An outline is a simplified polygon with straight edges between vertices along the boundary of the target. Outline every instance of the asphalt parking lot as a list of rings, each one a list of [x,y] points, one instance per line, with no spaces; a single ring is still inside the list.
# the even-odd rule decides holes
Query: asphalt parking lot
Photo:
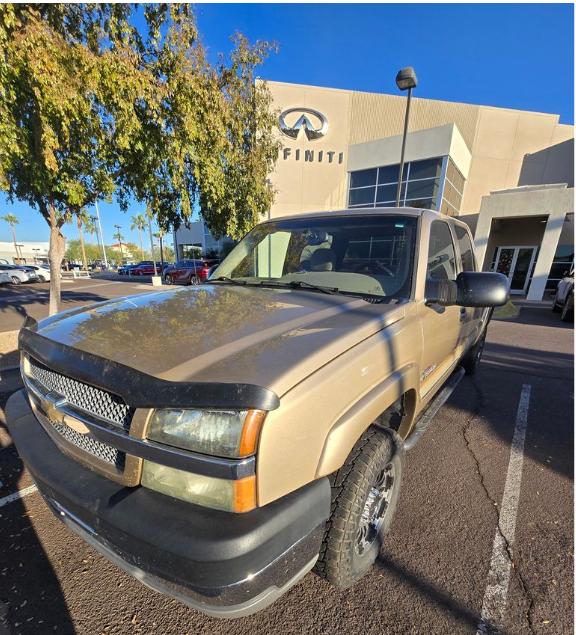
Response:
[[[266,611],[234,622],[213,620],[149,590],[103,559],[56,520],[41,499],[1,424],[4,411],[0,411],[0,610],[0,633],[173,633],[386,633],[441,634],[494,632],[493,625],[503,634],[573,633],[573,329],[548,309],[523,307],[517,319],[491,322],[482,368],[474,378],[464,378],[446,405],[442,408],[418,445],[407,454],[403,488],[395,521],[374,570],[351,590],[337,591],[312,573]],[[98,287],[99,281],[76,281],[72,293],[91,295],[87,299],[65,298],[65,303],[94,301],[94,296],[124,295],[132,291],[127,282]],[[16,329],[23,316],[3,296],[0,301],[3,331],[7,315]],[[0,406],[4,405],[8,393],[18,387],[18,376],[7,372],[0,383]],[[42,298],[25,300],[20,296],[20,305],[37,318],[47,309]],[[150,285],[136,285],[135,292],[145,291]],[[30,287],[18,287],[16,294],[29,292]]]
[[[62,299],[60,309],[63,310],[126,295],[148,292],[153,289],[147,278],[141,280],[113,275],[115,279],[93,278],[80,278],[74,279],[66,278],[62,280]],[[49,283],[28,283],[16,286],[10,285],[0,286],[0,332],[8,331],[20,328],[27,314],[37,319],[48,316],[49,288]]]

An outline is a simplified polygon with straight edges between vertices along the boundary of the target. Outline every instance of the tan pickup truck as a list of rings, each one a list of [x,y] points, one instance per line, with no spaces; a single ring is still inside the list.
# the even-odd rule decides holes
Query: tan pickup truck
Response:
[[[239,617],[266,607],[312,569],[340,588],[350,586],[371,568],[389,526],[399,497],[404,451],[418,437],[442,389],[461,366],[471,374],[479,363],[491,308],[507,302],[507,281],[498,273],[478,273],[468,226],[431,211],[400,208],[343,210],[275,219],[256,226],[232,251],[203,286],[170,289],[74,309],[36,323],[29,320],[20,333],[24,390],[12,396],[7,407],[8,426],[18,449],[48,504],[63,522],[111,560],[149,586],[212,616]]]

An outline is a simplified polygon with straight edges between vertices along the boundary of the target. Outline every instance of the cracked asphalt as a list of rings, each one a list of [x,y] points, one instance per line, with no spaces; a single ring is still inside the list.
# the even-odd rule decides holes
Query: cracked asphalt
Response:
[[[415,448],[407,452],[403,486],[397,515],[376,566],[362,581],[348,591],[337,591],[312,573],[275,604],[259,614],[233,622],[211,619],[149,590],[107,562],[57,521],[36,492],[0,507],[0,634],[69,633],[93,634],[110,633],[214,634],[389,633],[434,634],[477,633],[510,458],[510,447],[523,385],[531,386],[521,484],[513,543],[505,544],[511,572],[504,614],[497,631],[503,634],[572,634],[573,628],[573,330],[549,310],[523,307],[517,319],[491,322],[482,366],[475,378],[464,378]],[[0,426],[0,499],[33,484],[6,433]],[[6,377],[0,382],[3,406],[7,393],[19,386],[17,376]]]

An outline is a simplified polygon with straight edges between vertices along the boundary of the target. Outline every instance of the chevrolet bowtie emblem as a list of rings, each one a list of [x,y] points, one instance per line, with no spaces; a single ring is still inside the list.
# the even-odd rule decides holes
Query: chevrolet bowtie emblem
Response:
[[[78,433],[84,435],[89,434],[90,430],[84,423],[68,414],[61,411],[58,407],[58,402],[54,402],[50,400],[44,400],[42,406],[47,417],[51,422],[67,426]]]

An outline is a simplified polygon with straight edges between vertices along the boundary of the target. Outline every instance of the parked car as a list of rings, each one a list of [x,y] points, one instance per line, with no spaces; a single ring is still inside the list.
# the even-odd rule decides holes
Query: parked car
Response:
[[[11,277],[7,273],[0,271],[0,285],[10,284],[13,282],[12,281]]]
[[[570,321],[574,319],[574,268],[573,266],[565,272],[563,277],[558,284],[555,295],[552,309],[556,312],[560,312],[562,321]]]
[[[144,261],[131,270],[130,275],[137,276],[152,276],[155,274],[154,265],[153,261]],[[162,262],[156,262],[156,275],[162,275]]]
[[[126,264],[124,265],[118,266],[116,272],[120,275],[128,275],[128,272],[133,268],[137,266],[136,264]]]
[[[214,267],[218,265],[218,261],[213,259],[183,259],[165,269],[164,274],[164,283],[169,285],[174,284],[199,284],[206,281]]]
[[[390,528],[398,500],[404,466],[404,454],[430,423],[422,414],[441,405],[464,372],[473,374],[480,361],[492,307],[507,303],[508,281],[501,273],[477,272],[469,227],[458,220],[420,209],[328,211],[270,220],[255,227],[222,262],[204,286],[133,296],[53,316],[37,323],[29,317],[19,336],[25,390],[13,394],[5,409],[10,435],[42,494],[59,519],[102,554],[147,585],[214,617],[242,617],[268,606],[313,568],[339,589],[349,587],[369,571]]]
[[[51,277],[50,270],[49,266],[45,265],[26,265],[22,267],[25,269],[25,270],[35,272],[37,276],[38,282],[49,282]]]
[[[36,282],[38,279],[36,272],[32,271],[27,271],[20,265],[0,264],[0,272],[6,272],[10,277],[13,285],[17,285],[29,282]]]

